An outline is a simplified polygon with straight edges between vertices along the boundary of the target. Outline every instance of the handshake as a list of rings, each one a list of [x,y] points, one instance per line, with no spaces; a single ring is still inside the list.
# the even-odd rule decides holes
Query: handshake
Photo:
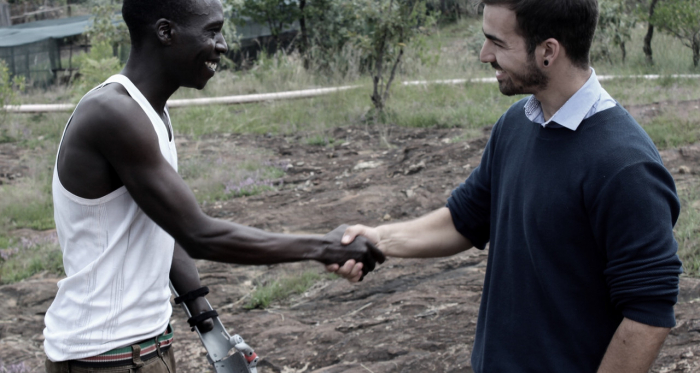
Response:
[[[375,246],[376,239],[358,235],[358,229],[363,226],[350,227],[347,225],[341,225],[327,234],[322,238],[323,246],[321,255],[316,259],[324,264],[329,272],[334,272],[352,282],[361,281],[366,274],[374,270],[376,263],[382,264],[386,258],[383,252]]]

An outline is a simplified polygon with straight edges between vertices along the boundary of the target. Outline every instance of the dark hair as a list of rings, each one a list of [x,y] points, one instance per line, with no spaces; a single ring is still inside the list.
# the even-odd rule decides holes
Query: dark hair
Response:
[[[188,11],[191,11],[193,7],[191,0],[124,0],[122,8],[122,16],[129,30],[132,45],[138,45],[147,34],[152,31],[151,26],[153,26],[157,20],[162,18],[170,20],[177,23],[184,24],[188,18]]]
[[[589,65],[589,53],[598,20],[598,0],[482,0],[483,4],[487,5],[504,6],[513,11],[516,15],[517,24],[519,32],[525,39],[529,55],[534,53],[536,46],[548,38],[553,38],[559,41],[565,50],[567,55],[574,65],[584,68]]]

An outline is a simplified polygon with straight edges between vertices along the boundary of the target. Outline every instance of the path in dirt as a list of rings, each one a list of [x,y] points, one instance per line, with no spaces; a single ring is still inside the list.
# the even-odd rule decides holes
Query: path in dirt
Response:
[[[323,270],[320,265],[309,263],[251,267],[198,262],[203,283],[212,289],[209,299],[219,312],[225,325],[242,336],[263,358],[259,366],[259,373],[344,372],[471,372],[469,360],[485,267],[486,252],[470,250],[454,257],[424,260],[389,260],[357,286],[340,280],[322,282],[306,293],[268,310],[245,311],[242,307],[256,283],[281,274],[309,269]],[[413,218],[444,205],[450,191],[478,165],[488,135],[466,142],[450,142],[463,133],[460,129],[411,129],[391,127],[378,131],[362,127],[336,129],[329,135],[345,141],[342,145],[327,147],[300,144],[300,139],[271,136],[230,135],[224,138],[209,138],[195,142],[183,140],[178,145],[182,157],[209,149],[221,149],[225,143],[253,149],[263,148],[274,151],[274,162],[293,164],[284,177],[284,187],[277,191],[205,206],[205,211],[211,215],[274,231],[324,233],[342,223],[376,224]],[[40,371],[44,357],[41,347],[44,312],[53,300],[58,279],[37,277],[17,284],[0,286],[0,358],[6,365],[23,363],[31,371]],[[672,330],[653,372],[700,372],[700,280],[682,277],[680,302],[676,307],[678,326]],[[173,321],[176,331],[179,372],[209,372],[202,346],[186,326],[181,310],[175,308]],[[696,173],[700,171],[700,144],[662,152],[664,160],[680,187],[699,183]],[[21,173],[21,165],[6,151],[10,145],[0,143],[0,174]],[[382,138],[387,139],[392,147],[381,146]],[[639,113],[649,108],[640,106]]]

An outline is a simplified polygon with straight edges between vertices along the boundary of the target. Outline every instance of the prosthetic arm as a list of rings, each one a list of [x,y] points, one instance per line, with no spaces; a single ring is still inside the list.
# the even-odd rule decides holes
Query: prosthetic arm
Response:
[[[212,308],[208,301],[206,302],[209,310],[198,315],[193,316],[190,310],[186,307],[186,302],[205,295],[209,292],[208,287],[203,287],[184,294],[180,297],[171,282],[170,287],[172,292],[175,296],[175,303],[181,305],[188,317],[188,321],[193,331],[196,331],[207,352],[207,359],[214,366],[216,373],[257,373],[256,365],[259,359],[251,347],[244,342],[243,338],[238,335],[230,336],[218,317],[218,313]],[[214,324],[213,330],[202,334],[196,325],[209,318],[211,318]],[[233,348],[234,352],[229,356],[229,352]]]

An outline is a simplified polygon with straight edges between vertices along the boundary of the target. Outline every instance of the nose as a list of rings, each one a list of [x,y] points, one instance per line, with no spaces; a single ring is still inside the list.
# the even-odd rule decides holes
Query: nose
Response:
[[[216,51],[221,54],[225,54],[228,50],[228,47],[223,35],[219,34],[219,38],[217,38],[215,46]]]
[[[492,44],[490,40],[486,39],[483,44],[480,53],[479,57],[481,62],[486,63],[491,63],[496,61],[495,56],[492,51],[492,47],[491,49]]]

